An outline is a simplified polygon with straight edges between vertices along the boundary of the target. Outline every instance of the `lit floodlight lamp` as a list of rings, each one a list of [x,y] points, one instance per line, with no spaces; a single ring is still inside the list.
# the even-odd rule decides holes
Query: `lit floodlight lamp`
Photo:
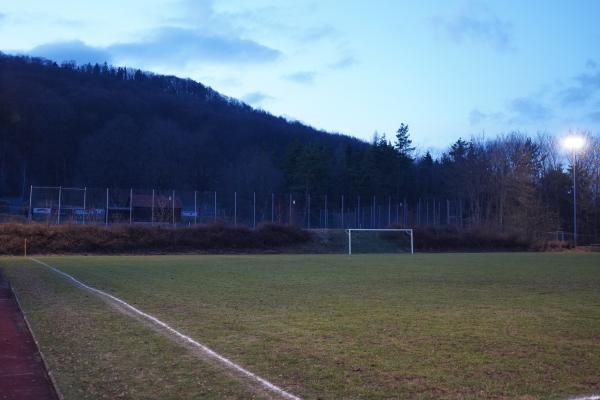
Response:
[[[582,136],[574,135],[570,135],[566,137],[565,137],[562,143],[563,147],[568,150],[571,151],[575,152],[582,149],[585,145],[585,138]]]

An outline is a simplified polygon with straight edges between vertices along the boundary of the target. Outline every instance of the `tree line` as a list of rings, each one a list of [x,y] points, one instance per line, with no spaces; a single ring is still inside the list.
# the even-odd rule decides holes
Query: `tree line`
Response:
[[[535,232],[572,229],[572,160],[565,156],[556,138],[550,135],[529,136],[518,131],[488,139],[482,138],[458,139],[441,154],[419,153],[412,144],[408,125],[402,123],[392,138],[376,134],[370,143],[337,133],[329,133],[258,110],[194,81],[105,65],[58,64],[44,59],[0,54],[0,197],[25,196],[29,185],[68,185],[260,192],[293,192],[389,196],[415,201],[419,199],[447,199],[460,202],[462,217],[468,225],[515,231],[529,235]],[[587,146],[576,162],[579,227],[582,233],[600,235],[600,137],[587,133]]]

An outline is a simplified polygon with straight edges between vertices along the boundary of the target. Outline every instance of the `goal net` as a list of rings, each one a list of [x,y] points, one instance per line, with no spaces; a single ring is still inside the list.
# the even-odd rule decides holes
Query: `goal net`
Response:
[[[413,229],[347,229],[347,238],[348,244],[347,249],[349,254],[382,253],[414,253]]]

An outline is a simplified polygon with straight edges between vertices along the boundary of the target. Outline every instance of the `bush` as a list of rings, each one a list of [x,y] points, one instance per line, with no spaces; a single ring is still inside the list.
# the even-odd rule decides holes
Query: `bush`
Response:
[[[441,227],[430,227],[414,229],[415,250],[422,251],[489,251],[500,250],[505,251],[510,250],[514,251],[523,250],[527,250],[532,246],[530,241],[517,234],[509,232],[500,232],[495,230],[479,228],[475,228],[459,229],[453,226],[445,226]]]
[[[0,255],[23,255],[24,240],[28,239],[28,254],[75,254],[86,253],[103,254],[107,253],[172,252],[217,251],[261,251],[289,247],[310,241],[312,235],[295,227],[271,224],[261,225],[255,231],[244,227],[231,227],[220,224],[175,229],[158,227],[131,226],[127,225],[110,227],[71,225],[53,226],[33,224],[0,224]]]

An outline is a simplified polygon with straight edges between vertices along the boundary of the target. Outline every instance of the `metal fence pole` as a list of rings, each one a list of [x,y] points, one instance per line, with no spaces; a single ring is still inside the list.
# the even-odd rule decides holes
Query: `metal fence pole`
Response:
[[[325,229],[328,229],[328,202],[327,193],[325,196],[325,217],[324,215],[325,223]]]
[[[292,195],[290,192],[289,197],[289,212],[288,221],[289,225],[292,225]]]
[[[359,228],[361,227],[360,214],[360,196],[358,196],[357,199],[357,204],[356,221],[356,227]]]
[[[343,230],[345,226],[344,223],[344,195],[341,195],[341,227]]]
[[[388,199],[388,226],[391,226],[391,196],[389,196]]]
[[[217,223],[216,222],[217,218],[217,193],[218,192],[214,191],[214,215],[213,222]]]
[[[57,223],[59,226],[60,224],[61,204],[62,188],[63,187],[59,187],[58,205]]]
[[[274,193],[272,193],[271,198],[271,223],[274,223]]]
[[[133,192],[132,188],[130,188],[129,211],[129,223],[132,224],[132,219],[133,201]]]
[[[29,205],[28,218],[30,224],[32,220],[32,201],[33,187],[34,186],[30,185],[30,192],[29,201]]]
[[[197,223],[197,191],[194,191],[194,225],[198,224]]]
[[[376,198],[377,197],[373,196],[372,214],[371,223],[371,228],[375,228],[376,208]]]
[[[173,190],[172,193],[172,223],[175,228],[175,190]]]
[[[155,200],[155,191],[156,190],[152,189],[152,196],[151,213],[151,225],[152,227],[154,222],[154,218]]]
[[[310,195],[308,192],[307,197],[307,229],[309,229],[311,228],[310,223],[310,216],[311,218],[310,211]]]
[[[86,222],[85,218],[87,210],[86,206],[87,188],[88,187],[84,187],[83,207],[83,222],[84,226]]]
[[[450,223],[450,204],[448,199],[446,199],[446,225],[449,225]]]
[[[234,226],[238,225],[237,224],[237,192],[234,192]]]
[[[109,188],[107,188],[106,191],[106,205],[105,220],[105,224],[107,227],[108,223],[109,207]]]
[[[253,229],[257,228],[256,227],[256,194],[257,193],[253,192]]]

